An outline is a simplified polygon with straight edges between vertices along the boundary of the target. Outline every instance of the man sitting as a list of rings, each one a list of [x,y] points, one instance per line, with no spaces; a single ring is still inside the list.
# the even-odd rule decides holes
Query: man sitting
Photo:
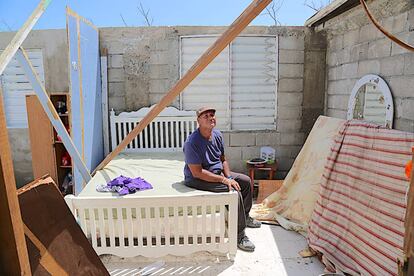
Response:
[[[235,173],[230,171],[229,164],[224,155],[224,146],[222,134],[219,130],[213,129],[216,125],[215,109],[210,107],[203,107],[196,111],[199,128],[188,137],[184,145],[185,163],[184,173],[185,177],[185,184],[190,187],[201,190],[216,192],[228,192],[231,190],[236,190],[239,196],[238,213],[238,248],[247,251],[254,251],[255,247],[245,234],[245,227],[259,228],[262,224],[249,216],[249,212],[252,206],[252,194],[249,177],[243,174]]]

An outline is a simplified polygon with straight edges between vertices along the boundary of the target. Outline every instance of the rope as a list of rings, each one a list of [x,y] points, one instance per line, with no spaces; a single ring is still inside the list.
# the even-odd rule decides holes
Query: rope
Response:
[[[366,13],[372,22],[377,28],[380,31],[391,40],[407,50],[414,51],[414,47],[402,41],[386,30],[382,27],[379,23],[372,15],[368,9],[368,8],[364,0],[360,0],[360,2],[364,9]]]

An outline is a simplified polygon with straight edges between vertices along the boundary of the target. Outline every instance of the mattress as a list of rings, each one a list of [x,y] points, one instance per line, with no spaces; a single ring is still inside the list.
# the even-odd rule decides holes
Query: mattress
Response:
[[[116,157],[103,169],[97,172],[81,192],[78,196],[81,197],[130,197],[128,198],[141,197],[180,196],[180,195],[187,196],[211,194],[209,192],[196,190],[188,187],[183,184],[184,178],[183,170],[185,165],[183,152],[151,153],[121,153]],[[96,191],[96,187],[101,184],[104,184],[121,175],[134,178],[139,177],[143,178],[153,186],[153,189],[139,191],[133,194],[120,196],[116,193],[106,192],[100,192]]]

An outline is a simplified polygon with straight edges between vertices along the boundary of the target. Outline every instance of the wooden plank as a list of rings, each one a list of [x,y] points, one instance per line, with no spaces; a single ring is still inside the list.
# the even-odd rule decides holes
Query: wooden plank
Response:
[[[49,174],[54,181],[58,183],[55,155],[53,149],[53,129],[46,114],[43,109],[36,95],[26,95],[26,101],[29,129],[29,133],[32,156],[32,164],[33,174],[35,179],[39,178],[47,174]]]
[[[80,172],[86,183],[92,178],[88,170],[74,145],[72,140],[52,103],[44,87],[39,80],[32,67],[28,58],[23,49],[19,49],[16,54],[16,56],[19,61],[24,69],[25,72],[32,85],[35,92],[41,103],[44,110],[56,131],[61,138],[65,147],[72,158],[73,162]]]
[[[107,70],[107,59],[108,59],[107,55],[107,51],[106,49],[102,51],[101,62],[101,75],[102,97],[102,112],[103,128],[104,150],[104,154],[105,156],[109,154],[109,122],[108,95],[108,91]]]
[[[94,172],[101,169],[123,150],[130,142],[133,139],[168,105],[172,103],[175,98],[190,84],[192,80],[196,78],[213,60],[217,56],[234,40],[253,19],[264,10],[271,0],[254,0],[233,23],[217,40],[212,46],[207,49],[204,53],[190,69],[186,73],[169,91],[161,100],[158,104],[153,107],[149,112],[131,132],[125,138],[97,167]]]
[[[2,53],[0,56],[0,76],[8,64],[11,60],[18,49],[22,44],[25,39],[37,21],[49,5],[52,0],[41,0],[40,2],[31,15],[24,24],[15,35],[4,51]]]
[[[16,186],[9,143],[3,104],[3,96],[0,88],[0,217],[0,243],[2,247],[0,251],[0,275],[31,275],[29,261],[20,209],[17,197]]]

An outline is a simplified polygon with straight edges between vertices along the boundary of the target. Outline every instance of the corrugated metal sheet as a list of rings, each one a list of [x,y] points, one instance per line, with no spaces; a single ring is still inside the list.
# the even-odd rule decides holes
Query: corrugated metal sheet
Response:
[[[223,129],[243,130],[250,129],[275,129],[276,109],[276,93],[278,70],[277,62],[278,58],[277,36],[249,36],[247,37],[239,37],[216,58],[186,89],[182,95],[182,108],[190,110],[194,110],[203,105],[212,105],[217,108],[218,128]],[[218,37],[182,37],[181,42],[181,73],[184,74],[194,63],[197,59]]]
[[[23,70],[17,60],[14,57],[11,62],[10,62],[1,76],[1,81],[3,93],[7,127],[10,128],[26,128],[28,127],[25,95],[34,94],[33,89]],[[43,56],[40,49],[25,50],[26,51],[32,64],[42,83],[44,84],[44,77]]]

